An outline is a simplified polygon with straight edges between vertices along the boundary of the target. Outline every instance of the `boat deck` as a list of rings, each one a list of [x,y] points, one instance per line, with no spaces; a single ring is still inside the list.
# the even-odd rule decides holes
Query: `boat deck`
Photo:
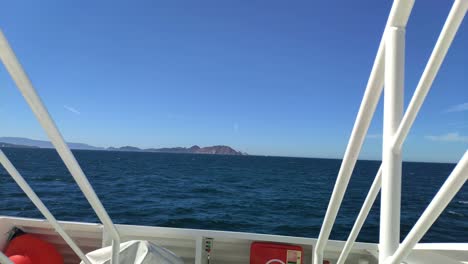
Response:
[[[253,241],[267,241],[300,245],[304,250],[304,263],[312,263],[312,247],[316,244],[316,239],[272,235],[219,231],[142,226],[126,225],[116,225],[123,242],[131,240],[149,240],[172,251],[183,259],[185,263],[203,263],[202,241],[204,237],[214,238],[214,244],[211,256],[212,263],[229,264],[249,263],[250,245]],[[0,234],[6,234],[12,227],[17,227],[28,233],[36,234],[41,238],[53,244],[64,256],[66,264],[75,264],[81,262],[67,244],[56,232],[46,220],[10,217],[0,217]],[[111,238],[107,236],[102,224],[70,222],[60,222],[66,231],[85,253],[111,244]],[[376,244],[360,243],[356,244],[349,259],[349,263],[358,263],[365,260],[370,264],[377,263],[372,253],[377,254],[377,248]],[[333,262],[337,260],[344,242],[330,241],[325,257]],[[0,239],[0,248],[4,248],[6,235]]]
[[[284,236],[234,232],[172,228],[126,225],[116,225],[123,242],[131,240],[149,240],[176,253],[187,263],[204,264],[203,246],[202,239],[208,237],[214,239],[214,245],[210,263],[229,264],[235,264],[249,263],[250,245],[253,241],[266,241],[299,245],[304,249],[304,263],[312,263],[312,249],[316,243],[316,239]],[[77,264],[80,260],[46,220],[11,217],[0,217],[0,234],[4,234],[0,239],[0,249],[5,246],[6,233],[13,227],[17,227],[29,233],[36,234],[41,238],[55,245],[64,257],[66,264]],[[406,263],[433,263],[462,264],[463,260],[468,261],[468,244],[419,244]],[[85,253],[111,244],[111,239],[106,233],[101,224],[72,222],[59,222]],[[377,264],[378,245],[369,243],[356,243],[346,263]],[[345,243],[340,241],[328,241],[324,258],[335,264]]]

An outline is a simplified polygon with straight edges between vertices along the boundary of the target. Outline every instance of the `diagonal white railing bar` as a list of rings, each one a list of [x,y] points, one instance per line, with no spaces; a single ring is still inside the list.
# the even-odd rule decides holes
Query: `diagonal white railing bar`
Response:
[[[92,264],[89,260],[78,246],[59,224],[56,219],[25,180],[7,157],[1,149],[0,151],[0,163],[6,170],[29,198],[64,240],[72,249],[79,257],[85,264]]]
[[[433,199],[401,244],[393,255],[389,257],[385,260],[384,264],[392,264],[401,263],[410,253],[414,247],[421,239],[425,234],[462,187],[468,179],[468,151],[466,151],[461,159]]]
[[[0,29],[0,58],[12,78],[36,117],[48,136],[64,163],[93,209],[100,220],[103,224],[105,230],[109,233],[112,238],[112,255],[111,264],[119,264],[120,237],[118,232],[112,221],[85,175],[76,159],[63,138],[50,115],[41,100],[27,75],[20,64],[2,31]]]
[[[455,0],[450,12],[439,37],[415,91],[411,101],[399,127],[396,133],[393,147],[395,152],[400,150],[403,143],[406,138],[413,123],[436,76],[452,42],[468,9],[468,0]]]
[[[0,264],[16,264],[14,263],[6,256],[0,251]]]
[[[395,140],[393,144],[394,151],[400,151],[401,145],[406,137],[417,115],[437,73],[459,28],[462,21],[468,9],[468,0],[456,0],[453,5],[432,53],[419,82],[408,109],[405,114],[395,136]],[[376,179],[381,176],[379,171],[369,192],[354,225],[337,263],[338,264],[344,263],[355,241],[370,210],[371,206],[374,202],[381,186],[380,179]],[[377,181],[379,185],[376,185]]]
[[[352,248],[370,211],[380,190],[381,186],[382,166],[381,166],[378,171],[369,191],[367,195],[352,229],[343,249],[336,264],[344,264]]]
[[[384,75],[384,53],[385,33],[384,31],[379,47],[360,107],[357,116],[343,160],[338,175],[321,229],[314,253],[314,264],[322,264],[323,260],[323,252],[325,248],[342,201],[366,134],[382,91]],[[386,28],[389,26],[400,26],[405,27],[414,4],[414,0],[395,0],[392,7],[387,23]]]

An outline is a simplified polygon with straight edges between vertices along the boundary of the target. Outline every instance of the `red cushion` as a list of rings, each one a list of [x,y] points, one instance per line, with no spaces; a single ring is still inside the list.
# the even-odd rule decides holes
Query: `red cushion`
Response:
[[[25,264],[29,263],[38,264],[63,264],[63,258],[58,252],[53,245],[40,239],[33,235],[29,234],[25,234],[14,238],[8,245],[5,251],[6,256],[11,257],[17,255],[28,257],[30,262],[15,262],[15,264]]]

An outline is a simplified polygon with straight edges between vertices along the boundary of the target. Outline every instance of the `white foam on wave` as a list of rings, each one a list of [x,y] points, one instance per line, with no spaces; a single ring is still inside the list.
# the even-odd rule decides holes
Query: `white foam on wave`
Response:
[[[457,203],[462,204],[468,204],[468,201],[457,201]]]
[[[464,214],[450,210],[449,212],[448,210],[448,213],[456,216],[464,217]]]

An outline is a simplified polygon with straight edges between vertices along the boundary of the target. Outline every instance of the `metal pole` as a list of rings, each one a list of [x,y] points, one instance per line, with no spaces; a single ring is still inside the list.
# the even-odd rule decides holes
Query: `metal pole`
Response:
[[[353,245],[356,240],[367,217],[370,211],[381,188],[381,184],[382,166],[381,166],[378,171],[374,180],[361,209],[356,220],[354,225],[346,242],[342,252],[336,264],[344,264],[351,250]]]
[[[10,259],[1,252],[0,253],[0,264],[14,264]]]
[[[432,53],[419,82],[406,112],[403,118],[394,140],[394,151],[400,151],[403,143],[423,103],[425,98],[428,93],[444,59],[453,40],[461,24],[468,9],[468,0],[455,0]]]
[[[383,260],[392,255],[398,247],[400,240],[400,214],[401,192],[401,178],[402,162],[401,153],[397,153],[393,152],[393,138],[399,126],[403,112],[404,79],[405,49],[405,31],[404,27],[389,27],[385,33],[386,37],[385,48],[386,46],[385,62],[384,113],[383,136],[382,179],[381,201],[379,262],[383,262]]]
[[[392,264],[401,263],[409,254],[414,247],[425,234],[436,220],[465,183],[468,179],[468,151],[466,151],[464,155],[440,189],[426,209],[394,254],[387,259],[383,264]]]
[[[113,240],[112,249],[112,255],[111,264],[118,264],[120,239],[118,231],[85,175],[80,166],[61,134],[36,91],[26,73],[17,58],[2,31],[0,29],[0,58],[12,78],[39,122],[48,136],[56,150],[74,179],[98,217],[104,225],[104,229],[109,232]]]
[[[468,0],[455,0],[453,5],[429,60],[416,89],[411,101],[394,138],[393,149],[399,153],[403,142],[407,135],[425,98],[451,44],[468,9]],[[381,175],[380,169],[369,192],[354,225],[343,250],[338,260],[337,264],[343,264],[345,261],[355,241],[370,210],[369,204],[372,205],[380,189],[381,183],[380,179]]]
[[[89,260],[78,246],[59,224],[56,219],[25,180],[10,161],[1,149],[0,151],[0,163],[11,176],[28,197],[54,228],[64,240],[70,247],[79,257],[85,264],[92,264]]]
[[[361,104],[358,113],[343,160],[332,194],[316,245],[313,260],[313,264],[323,264],[323,254],[339,209],[349,182],[352,173],[376,107],[382,90],[384,76],[384,70],[385,36],[383,36],[380,43],[379,47]],[[386,26],[406,26],[408,19],[414,4],[414,0],[395,0],[389,15]]]

